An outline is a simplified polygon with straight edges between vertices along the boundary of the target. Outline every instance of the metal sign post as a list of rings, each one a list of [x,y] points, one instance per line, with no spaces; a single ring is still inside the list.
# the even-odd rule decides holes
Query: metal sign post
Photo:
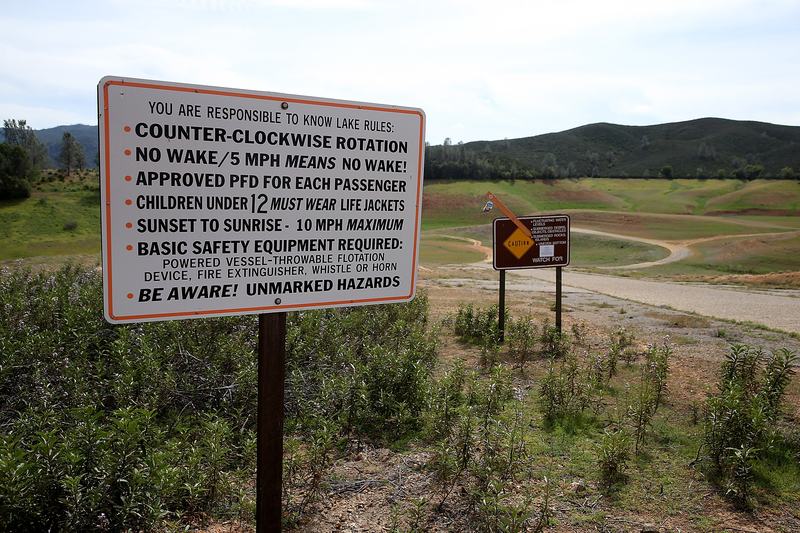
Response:
[[[498,339],[500,343],[504,343],[505,321],[505,270],[501,270],[499,274],[500,275],[499,284],[499,309],[498,324],[499,334]]]
[[[556,269],[556,298],[555,311],[556,315],[555,324],[559,335],[562,331],[562,267],[558,266]]]

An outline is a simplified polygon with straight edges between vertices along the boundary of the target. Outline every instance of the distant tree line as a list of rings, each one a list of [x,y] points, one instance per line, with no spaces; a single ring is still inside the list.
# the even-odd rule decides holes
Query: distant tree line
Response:
[[[697,158],[706,166],[699,166],[688,172],[684,169],[678,173],[669,163],[656,168],[644,168],[634,175],[617,167],[619,154],[612,149],[602,153],[588,150],[577,160],[559,161],[555,154],[548,152],[543,154],[535,165],[527,165],[503,153],[508,147],[508,141],[487,143],[484,147],[467,146],[462,143],[453,144],[447,137],[441,145],[425,145],[425,176],[429,179],[454,180],[470,179],[479,180],[548,179],[587,177],[627,178],[678,178],[723,179],[729,178],[749,180],[763,178],[794,179],[798,177],[794,169],[787,166],[782,168],[775,174],[768,174],[753,154],[747,154],[744,158],[732,157],[728,166],[719,167],[719,157],[715,148],[704,142],[698,146]],[[643,151],[650,150],[652,142],[645,134],[641,139],[639,149]]]
[[[0,144],[0,200],[26,198],[30,196],[32,183],[48,162],[48,157],[46,148],[38,139],[33,129],[27,125],[26,120],[7,119],[3,121],[4,142]],[[62,144],[58,158],[58,162],[68,175],[74,170],[82,170],[86,165],[85,154],[82,145],[68,132],[64,132],[62,139]]]
[[[437,179],[449,179],[454,180],[465,179],[488,180],[503,180],[519,178],[531,178],[536,177],[532,170],[518,163],[494,154],[486,153],[478,153],[464,148],[463,144],[453,145],[446,138],[444,144],[437,146],[426,146],[425,161],[425,175]]]

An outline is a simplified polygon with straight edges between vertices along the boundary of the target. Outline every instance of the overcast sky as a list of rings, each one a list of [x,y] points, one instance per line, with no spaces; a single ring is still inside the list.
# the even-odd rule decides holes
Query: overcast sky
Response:
[[[532,0],[524,1],[232,0],[30,1],[4,2],[0,14],[0,116],[26,119],[35,129],[74,123],[96,124],[96,83],[106,74],[421,107],[428,113],[427,140],[436,145],[449,136],[453,141],[523,137],[599,122],[642,125],[711,116],[800,125],[800,1],[710,0]]]

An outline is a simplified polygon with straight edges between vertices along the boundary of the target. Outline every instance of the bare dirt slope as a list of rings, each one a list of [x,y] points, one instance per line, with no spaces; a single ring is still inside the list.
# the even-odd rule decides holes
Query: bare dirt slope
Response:
[[[470,510],[460,505],[458,493],[439,511],[433,511],[441,497],[432,473],[425,466],[431,455],[424,443],[401,453],[368,446],[337,461],[333,468],[328,492],[294,531],[322,532],[457,531],[478,531],[470,521]],[[567,332],[576,324],[581,324],[593,349],[600,347],[610,331],[622,326],[634,334],[639,343],[655,342],[668,335],[675,348],[669,387],[672,405],[688,418],[690,405],[702,403],[713,386],[718,366],[733,341],[761,346],[768,350],[787,347],[798,352],[800,340],[784,334],[746,325],[740,326],[721,321],[629,301],[577,287],[566,287],[564,304],[564,322]],[[744,532],[794,531],[800,524],[797,517],[780,509],[756,514],[739,513],[704,479],[702,473],[687,467],[689,485],[679,484],[667,489],[655,487],[642,498],[674,501],[681,510],[664,514],[656,505],[632,512],[619,508],[613,497],[598,493],[583,497],[574,495],[575,478],[564,473],[555,476],[554,525],[546,530],[556,533],[595,531],[721,531]],[[467,302],[483,307],[497,302],[497,275],[489,268],[439,267],[423,273],[421,283],[429,297],[434,323],[439,323]],[[553,301],[552,284],[536,277],[509,276],[507,303],[512,316],[533,315],[537,321],[554,318],[550,307]],[[478,368],[478,349],[458,342],[445,328],[441,339],[440,356],[443,366],[453,359],[465,359],[469,368]],[[528,395],[532,377],[515,377],[515,388],[522,395]],[[794,395],[787,411],[796,417],[800,409]],[[708,526],[697,529],[697,514],[708,520]],[[593,516],[588,524],[575,517]]]

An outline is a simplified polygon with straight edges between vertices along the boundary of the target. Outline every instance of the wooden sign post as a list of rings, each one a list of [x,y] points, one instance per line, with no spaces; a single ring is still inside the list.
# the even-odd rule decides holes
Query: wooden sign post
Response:
[[[281,531],[283,435],[285,366],[286,313],[281,313],[259,314],[258,343],[258,383],[257,438],[256,522],[258,533],[268,533]]]

